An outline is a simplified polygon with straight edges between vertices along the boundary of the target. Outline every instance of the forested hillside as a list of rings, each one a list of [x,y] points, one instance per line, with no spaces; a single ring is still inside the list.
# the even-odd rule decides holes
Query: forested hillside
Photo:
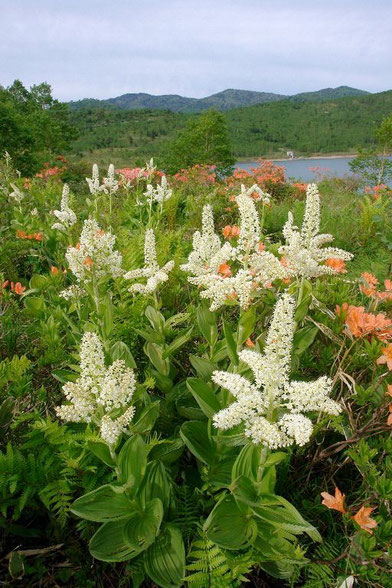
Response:
[[[374,144],[374,127],[392,112],[392,91],[318,102],[284,100],[231,110],[225,113],[236,157],[274,157],[285,156],[287,150],[294,150],[296,155],[323,154],[338,152],[355,152],[358,146],[366,147]],[[153,110],[122,110],[89,108],[72,112],[71,120],[79,130],[79,138],[73,143],[73,152],[92,161],[106,161],[109,153],[115,165],[151,156],[164,160],[168,143],[186,124],[190,117],[196,115]]]
[[[234,89],[228,89],[203,98],[193,98],[176,95],[153,95],[145,93],[127,93],[117,97],[101,100],[89,98],[68,103],[70,110],[78,110],[88,108],[109,108],[117,110],[151,109],[156,110],[169,110],[173,112],[199,112],[212,108],[224,111],[234,108],[272,102],[287,99],[297,101],[316,101],[340,98],[346,96],[354,96],[367,95],[365,91],[345,86],[334,88],[327,88],[316,91],[290,95]]]

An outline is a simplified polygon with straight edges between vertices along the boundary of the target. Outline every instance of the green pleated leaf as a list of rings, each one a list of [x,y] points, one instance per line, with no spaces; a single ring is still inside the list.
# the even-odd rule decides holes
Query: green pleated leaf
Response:
[[[162,588],[180,588],[183,584],[183,580],[185,573],[185,549],[181,533],[174,525],[167,525],[159,535],[156,540],[145,553],[144,558],[146,571],[152,581]]]
[[[117,488],[110,485],[105,485],[77,499],[73,504],[70,510],[76,515],[87,520],[98,522],[104,522],[129,517],[133,511],[133,503],[124,492],[123,488]]]
[[[220,404],[210,385],[203,381],[197,378],[188,378],[186,383],[188,388],[197,402],[201,409],[208,418],[212,418],[212,416],[218,412],[221,408]]]
[[[190,421],[183,424],[180,431],[180,434],[184,442],[190,451],[199,459],[207,465],[211,465],[215,462],[217,454],[216,444],[212,438],[210,438],[208,431],[208,423],[204,421]]]
[[[120,474],[120,483],[125,484],[133,490],[137,490],[140,484],[147,466],[147,448],[143,440],[139,435],[135,435],[127,440],[119,453],[118,462],[118,466]]]
[[[154,498],[147,504],[145,509],[134,513],[130,519],[126,522],[123,533],[124,540],[132,549],[139,550],[145,550],[154,542],[162,521],[163,515],[163,506],[161,500],[158,498]]]
[[[109,562],[122,562],[133,558],[139,554],[141,550],[136,550],[130,547],[125,541],[123,536],[126,520],[108,522],[102,525],[93,536],[89,543],[89,549],[92,556],[99,560]]]
[[[223,548],[231,550],[239,550],[247,547],[253,543],[257,535],[257,525],[255,521],[239,509],[233,496],[227,495],[216,505],[204,524],[204,530],[211,541]]]

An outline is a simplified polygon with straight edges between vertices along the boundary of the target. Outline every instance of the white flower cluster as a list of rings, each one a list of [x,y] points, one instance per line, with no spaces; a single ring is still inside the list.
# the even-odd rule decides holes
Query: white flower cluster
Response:
[[[17,203],[20,203],[23,199],[25,196],[25,194],[13,183],[10,184],[13,190],[13,191],[9,193],[9,197],[14,199]]]
[[[86,293],[84,289],[83,289],[79,286],[75,284],[74,284],[59,293],[59,296],[63,298],[68,301],[70,300],[74,300],[74,301],[79,299],[86,295]]]
[[[71,270],[79,281],[89,281],[94,277],[97,279],[107,276],[117,277],[122,275],[123,271],[121,267],[122,262],[122,258],[121,254],[113,249],[116,237],[109,232],[102,231],[97,223],[94,219],[84,220],[84,224],[80,239],[80,243],[75,247],[69,247],[66,254],[66,258],[69,264]]]
[[[82,339],[80,353],[80,377],[74,382],[68,382],[61,388],[69,403],[56,408],[57,416],[65,421],[74,422],[92,422],[99,426],[101,435],[104,441],[114,446],[118,438],[132,420],[135,410],[130,404],[136,387],[136,378],[132,369],[127,368],[123,360],[116,360],[107,369],[104,362],[103,347],[97,335],[92,332],[86,332]]]
[[[144,255],[145,264],[143,268],[132,270],[124,274],[125,279],[147,278],[146,284],[138,283],[132,285],[129,290],[132,293],[138,293],[146,295],[154,293],[161,283],[168,281],[168,275],[174,266],[174,261],[167,262],[163,267],[159,267],[157,259],[154,230],[148,229],[145,234]]]
[[[166,201],[170,199],[172,195],[172,189],[168,188],[167,179],[164,174],[161,179],[161,183],[155,188],[150,184],[147,185],[147,190],[143,194],[145,200],[138,200],[137,204],[141,206],[147,204],[151,206],[154,201],[162,205]]]
[[[313,428],[311,420],[302,413],[317,411],[333,415],[338,415],[342,408],[329,397],[332,390],[332,381],[324,376],[312,382],[289,381],[290,362],[294,330],[295,301],[289,294],[283,294],[276,305],[263,354],[250,350],[244,350],[239,353],[240,358],[252,370],[255,381],[254,385],[241,375],[220,371],[213,372],[212,379],[218,385],[228,390],[235,397],[235,401],[226,408],[216,413],[213,420],[215,427],[226,430],[243,423],[245,435],[256,444],[262,444],[272,449],[289,446],[295,442],[299,445],[303,445],[309,441]]]
[[[92,178],[86,178],[89,188],[90,192],[93,196],[97,196],[99,193],[103,192],[107,194],[112,194],[116,192],[119,187],[118,182],[115,178],[115,171],[113,163],[109,165],[107,177],[103,177],[103,184],[100,183],[99,173],[99,169],[96,163],[92,168]]]
[[[68,184],[64,184],[63,187],[61,201],[60,206],[60,210],[54,210],[53,213],[57,218],[60,222],[58,223],[54,223],[51,228],[56,229],[62,231],[67,231],[67,229],[75,224],[77,220],[76,214],[74,212],[69,206],[69,188]]]
[[[100,190],[107,194],[111,194],[115,193],[118,189],[119,187],[118,182],[115,178],[115,172],[114,165],[110,164],[108,169],[108,173],[107,177],[104,177],[102,187],[101,185]]]
[[[100,187],[99,170],[97,164],[94,164],[92,168],[92,177],[90,178],[86,178],[86,180],[88,184],[90,192],[93,196],[96,196],[100,191],[101,185]]]
[[[294,226],[293,215],[289,212],[287,221],[283,229],[285,244],[279,248],[279,253],[283,255],[286,266],[290,276],[312,278],[327,274],[334,274],[338,272],[334,269],[322,263],[330,258],[347,261],[351,260],[354,255],[341,249],[330,247],[323,247],[323,245],[334,240],[331,234],[319,234],[320,224],[320,202],[318,189],[316,184],[309,184],[307,190],[305,212],[301,230]]]
[[[210,310],[214,311],[223,305],[228,298],[237,299],[242,308],[248,307],[255,292],[261,288],[269,287],[275,279],[282,279],[287,276],[287,272],[278,259],[272,253],[261,250],[260,245],[260,227],[259,218],[253,198],[243,190],[236,198],[241,218],[238,244],[235,248],[227,241],[222,244],[219,236],[215,234],[212,208],[208,204],[203,208],[202,219],[202,232],[196,231],[193,237],[193,249],[188,258],[188,263],[181,265],[182,270],[192,274],[188,281],[197,286],[204,288],[200,296],[211,300]],[[232,263],[230,268],[226,262]]]

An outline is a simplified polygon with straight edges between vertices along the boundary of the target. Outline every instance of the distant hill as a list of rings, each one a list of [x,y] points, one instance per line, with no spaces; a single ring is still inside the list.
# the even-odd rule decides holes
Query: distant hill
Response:
[[[319,100],[309,101],[307,97],[297,100],[292,98],[228,110],[225,114],[235,155],[239,158],[248,157],[285,157],[287,150],[293,150],[296,156],[301,155],[337,153],[355,153],[358,147],[369,147],[375,144],[375,127],[380,124],[381,120],[392,113],[392,90],[383,93],[336,97],[337,89],[318,92]],[[110,161],[119,166],[137,162],[142,163],[152,156],[163,165],[169,143],[195,114],[164,111],[152,109],[135,110],[102,108],[78,109],[71,112],[71,121],[79,129],[79,137],[73,144],[72,151],[79,156],[103,165]],[[323,100],[322,95],[333,91],[335,99]]]
[[[235,108],[278,101],[286,99],[296,101],[321,101],[350,96],[358,96],[368,94],[368,92],[346,86],[341,86],[337,88],[328,88],[312,92],[303,93],[290,96],[280,94],[242,90],[228,89],[204,98],[190,98],[177,95],[160,95],[156,96],[144,93],[128,93],[117,97],[104,100],[90,99],[68,102],[70,110],[76,110],[91,108],[110,108],[118,110],[135,110],[139,109],[162,110],[168,110],[174,112],[199,112],[210,108],[225,111]]]

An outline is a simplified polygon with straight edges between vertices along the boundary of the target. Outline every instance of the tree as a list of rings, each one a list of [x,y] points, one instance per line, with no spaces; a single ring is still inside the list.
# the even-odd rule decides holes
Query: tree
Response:
[[[69,149],[71,141],[76,137],[76,131],[69,122],[68,107],[52,97],[50,84],[44,83],[32,86],[28,91],[19,80],[15,80],[13,84],[7,89],[0,87],[0,154],[7,150],[13,159],[14,165],[22,174],[27,175],[35,172],[42,166],[43,162],[51,157]]]
[[[166,168],[169,173],[175,173],[183,168],[190,167],[196,164],[200,164],[215,165],[218,172],[223,175],[230,173],[235,162],[230,143],[225,116],[221,112],[210,110],[196,117],[190,119],[187,126],[170,145],[166,164]]]
[[[349,163],[351,171],[360,175],[365,183],[369,183],[373,185],[379,185],[386,182],[392,178],[392,161],[386,158],[392,147],[392,115],[389,116],[383,119],[379,127],[376,129],[375,134],[378,144],[377,149],[359,149],[358,156]],[[381,150],[381,156],[378,154]]]

